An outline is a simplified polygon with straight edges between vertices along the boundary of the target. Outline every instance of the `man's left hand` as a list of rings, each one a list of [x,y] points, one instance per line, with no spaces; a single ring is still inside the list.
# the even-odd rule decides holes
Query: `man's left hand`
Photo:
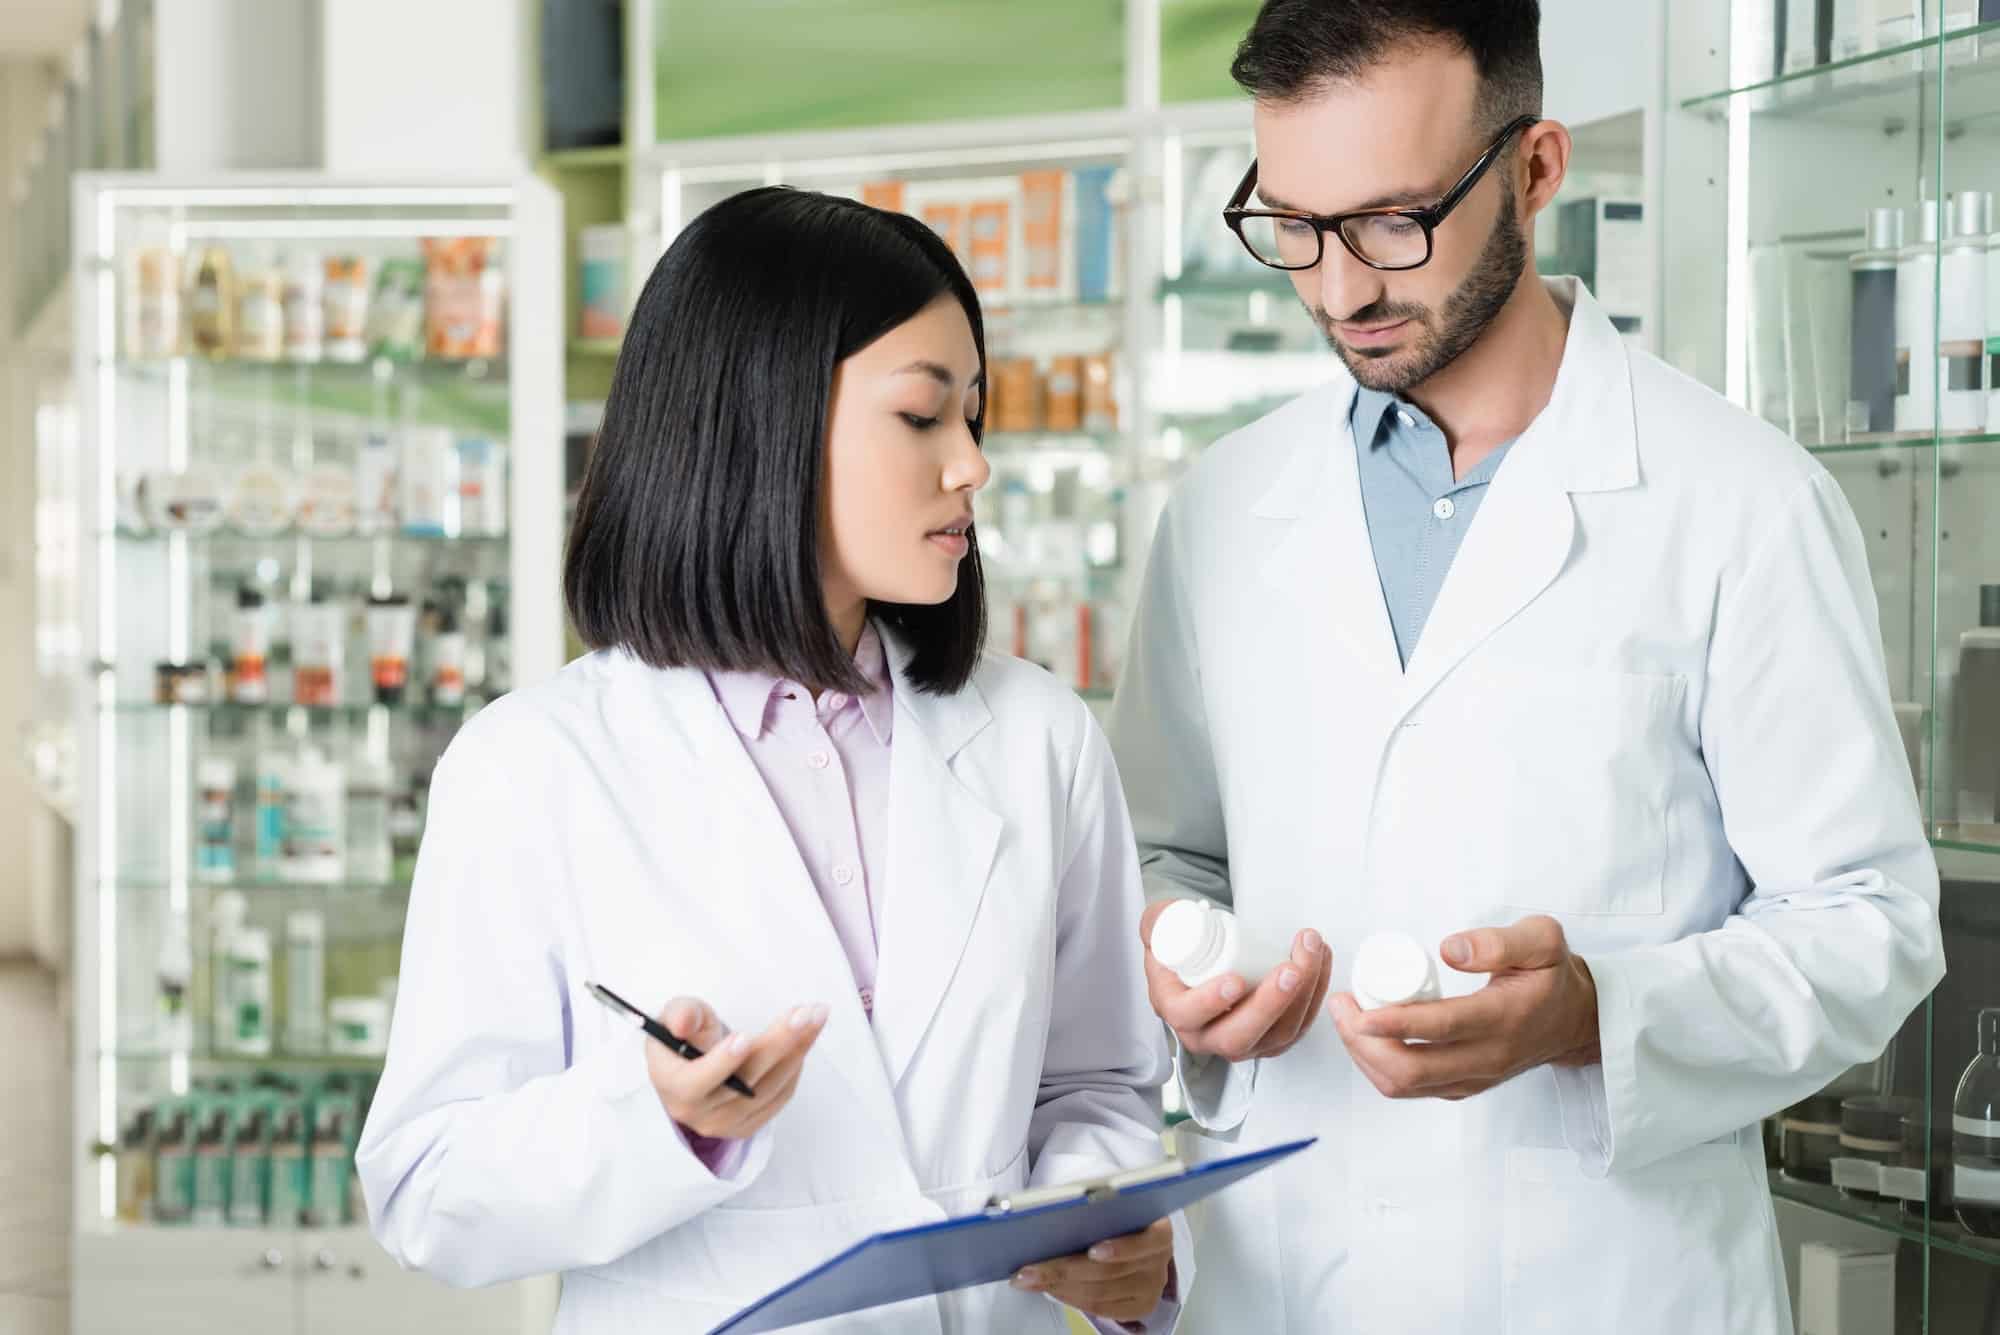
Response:
[[[1596,985],[1586,963],[1570,952],[1561,925],[1553,918],[1535,915],[1507,927],[1481,929],[1448,937],[1439,952],[1446,963],[1462,972],[1491,974],[1488,985],[1468,996],[1361,1011],[1349,993],[1335,994],[1326,1006],[1356,1066],[1386,1097],[1462,1099],[1482,1092],[1522,1072],[1546,1064],[1581,1066],[1599,1061]]]

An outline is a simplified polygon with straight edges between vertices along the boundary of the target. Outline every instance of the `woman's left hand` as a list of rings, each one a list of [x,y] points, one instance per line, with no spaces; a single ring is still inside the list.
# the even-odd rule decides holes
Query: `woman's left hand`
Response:
[[[1165,1293],[1173,1254],[1174,1237],[1170,1220],[1161,1219],[1142,1232],[1102,1242],[1082,1253],[1025,1267],[1012,1282],[1017,1289],[1046,1293],[1068,1306],[1092,1316],[1123,1322],[1141,1321],[1155,1310]]]

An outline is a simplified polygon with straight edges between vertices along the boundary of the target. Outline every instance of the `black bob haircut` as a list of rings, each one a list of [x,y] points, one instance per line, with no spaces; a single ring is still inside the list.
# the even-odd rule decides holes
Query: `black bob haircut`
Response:
[[[1481,79],[1480,116],[1494,132],[1521,115],[1541,115],[1543,92],[1539,0],[1266,0],[1236,54],[1231,71],[1235,81],[1256,99],[1281,103],[1312,97],[1329,85],[1357,79],[1401,43],[1425,39],[1446,41],[1470,53]]]
[[[947,295],[963,306],[984,366],[983,326],[976,291],[947,244],[921,221],[840,198],[779,186],[741,192],[705,211],[680,234],[654,268],[633,311],[568,537],[564,575],[566,608],[581,640],[594,649],[623,648],[651,666],[766,671],[812,688],[862,694],[871,689],[839,642],[823,601],[820,553],[825,444],[836,365]],[[919,690],[949,694],[966,684],[978,663],[985,629],[984,589],[975,531],[952,598],[936,606],[871,603],[870,614],[896,630],[912,651],[907,677]]]

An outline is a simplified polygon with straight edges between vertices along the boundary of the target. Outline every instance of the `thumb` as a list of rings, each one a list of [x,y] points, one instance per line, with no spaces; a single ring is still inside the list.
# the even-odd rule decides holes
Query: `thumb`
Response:
[[[1443,942],[1440,953],[1445,962],[1461,972],[1493,973],[1556,967],[1569,954],[1562,927],[1554,918],[1540,915],[1523,919],[1507,927],[1479,929],[1454,935]]]

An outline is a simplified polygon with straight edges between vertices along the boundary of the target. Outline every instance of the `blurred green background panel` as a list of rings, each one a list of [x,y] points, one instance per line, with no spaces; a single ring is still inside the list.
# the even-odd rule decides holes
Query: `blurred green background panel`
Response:
[[[729,0],[654,0],[656,19],[657,138],[662,141],[731,135],[1043,115],[1124,105],[1124,0]]]
[[[1243,97],[1242,93],[1228,72],[1237,46],[1248,30],[1260,6],[1260,0],[1163,0],[1161,19],[1161,98],[1165,104]]]

